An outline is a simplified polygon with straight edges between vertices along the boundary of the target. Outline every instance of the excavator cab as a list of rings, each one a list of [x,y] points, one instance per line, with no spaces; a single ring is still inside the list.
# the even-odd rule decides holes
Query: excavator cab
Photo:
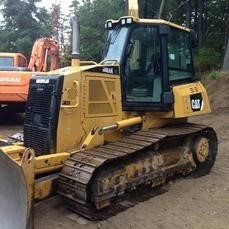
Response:
[[[106,22],[106,26],[108,33],[104,50],[104,59],[117,61],[120,65],[122,93],[122,100],[123,110],[128,111],[168,111],[172,109],[173,100],[173,96],[171,92],[171,87],[175,85],[194,82],[194,76],[190,34],[187,28],[175,25],[162,20],[155,20],[139,22],[132,17],[123,17],[120,21],[116,22],[110,20]]]

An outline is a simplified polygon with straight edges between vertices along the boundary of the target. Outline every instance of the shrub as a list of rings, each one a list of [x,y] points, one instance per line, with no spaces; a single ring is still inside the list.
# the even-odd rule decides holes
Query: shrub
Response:
[[[201,48],[203,49],[199,49],[194,59],[194,64],[196,71],[200,73],[213,71],[221,68],[221,54],[213,49],[211,48]]]

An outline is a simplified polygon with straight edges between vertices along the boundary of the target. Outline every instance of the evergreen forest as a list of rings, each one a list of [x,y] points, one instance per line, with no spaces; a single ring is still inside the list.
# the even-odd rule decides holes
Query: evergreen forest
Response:
[[[81,60],[89,60],[100,61],[105,36],[104,23],[107,19],[118,19],[119,17],[127,14],[126,0],[72,0],[69,10],[69,16],[62,13],[60,3],[52,4],[49,10],[39,5],[40,0],[0,0],[0,12],[1,16],[0,33],[0,52],[19,52],[25,54],[29,59],[33,44],[37,38],[44,37],[51,37],[59,41],[61,48],[61,57],[62,65],[68,65],[71,53],[71,36],[70,15],[77,15],[80,20],[80,38]],[[223,0],[139,0],[139,9],[140,17],[145,18],[161,18],[190,28],[194,31],[197,43],[194,53],[195,67],[197,72],[208,72],[222,69],[229,70],[229,0]]]

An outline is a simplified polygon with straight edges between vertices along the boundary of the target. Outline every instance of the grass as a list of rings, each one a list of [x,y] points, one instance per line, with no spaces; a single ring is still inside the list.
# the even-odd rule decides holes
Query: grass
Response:
[[[201,76],[201,81],[208,81],[217,79],[223,77],[227,75],[229,75],[229,72],[219,71],[214,70],[212,71],[207,73],[203,73]]]

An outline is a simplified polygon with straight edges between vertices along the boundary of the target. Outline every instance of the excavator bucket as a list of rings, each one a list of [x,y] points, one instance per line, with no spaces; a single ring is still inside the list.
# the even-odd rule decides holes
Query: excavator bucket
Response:
[[[1,149],[5,147],[1,147],[0,152],[0,219],[1,229],[29,229],[33,228],[32,205],[32,200],[33,190],[31,185],[33,181],[33,170],[32,170],[34,163],[34,158],[30,151],[25,151],[20,161],[13,159]],[[29,178],[25,176],[29,173]]]

